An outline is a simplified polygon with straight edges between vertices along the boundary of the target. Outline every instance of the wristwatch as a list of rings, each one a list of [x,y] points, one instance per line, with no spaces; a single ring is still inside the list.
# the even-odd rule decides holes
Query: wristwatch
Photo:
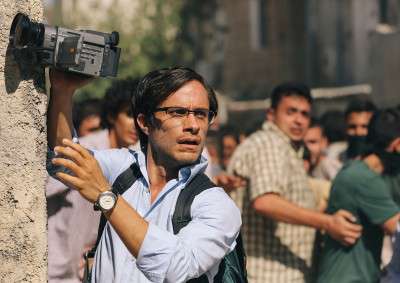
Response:
[[[103,212],[107,212],[114,208],[114,207],[116,204],[117,199],[117,195],[113,192],[110,190],[106,191],[101,193],[100,194],[97,200],[94,204],[94,210],[100,210]]]

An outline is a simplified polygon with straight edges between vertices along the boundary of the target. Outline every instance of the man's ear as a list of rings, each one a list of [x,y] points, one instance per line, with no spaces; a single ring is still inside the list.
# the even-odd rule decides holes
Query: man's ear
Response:
[[[273,122],[275,119],[275,110],[273,108],[269,108],[267,111],[266,116],[267,121],[269,121]]]
[[[136,120],[137,120],[138,125],[143,133],[147,135],[148,137],[149,133],[149,127],[148,122],[147,122],[145,117],[144,114],[140,113],[137,118]]]
[[[400,137],[397,137],[399,138],[394,139],[387,148],[386,150],[390,152],[396,152],[400,153]]]

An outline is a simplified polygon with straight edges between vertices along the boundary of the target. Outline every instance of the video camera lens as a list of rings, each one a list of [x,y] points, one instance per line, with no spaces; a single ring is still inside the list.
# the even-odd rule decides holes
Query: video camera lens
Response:
[[[21,48],[27,46],[33,46],[38,47],[42,45],[44,36],[44,25],[40,23],[36,23],[30,20],[29,17],[19,12],[14,18],[11,26],[9,38],[11,43],[14,47]]]

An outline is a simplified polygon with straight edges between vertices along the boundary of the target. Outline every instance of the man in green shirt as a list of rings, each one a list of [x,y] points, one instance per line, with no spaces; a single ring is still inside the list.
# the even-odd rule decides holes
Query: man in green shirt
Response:
[[[357,223],[363,226],[362,235],[353,246],[344,246],[326,234],[325,243],[320,262],[317,283],[358,283],[378,282],[380,273],[380,258],[384,231],[392,235],[396,230],[396,225],[400,217],[399,208],[393,200],[386,184],[383,179],[382,175],[398,174],[400,167],[400,112],[392,109],[376,112],[369,126],[368,141],[371,146],[370,152],[361,160],[355,160],[345,165],[334,180],[329,201],[327,212],[332,214],[341,209],[349,210],[357,219]]]

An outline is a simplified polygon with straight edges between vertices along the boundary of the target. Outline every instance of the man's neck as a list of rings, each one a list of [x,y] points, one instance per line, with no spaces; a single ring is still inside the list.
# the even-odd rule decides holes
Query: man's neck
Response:
[[[384,168],[383,164],[380,159],[376,154],[371,154],[369,155],[363,159],[363,160],[371,170],[379,174],[382,174],[384,170]]]
[[[109,134],[110,148],[119,148],[126,147],[126,145],[121,144],[121,143],[118,138],[115,129],[111,128],[109,130]]]
[[[167,182],[178,177],[179,168],[175,168],[167,163],[169,162],[164,162],[161,160],[162,158],[152,151],[151,147],[148,145],[146,156],[146,164],[147,170],[150,186],[151,198],[152,202],[155,200],[159,192],[163,189]]]
[[[291,140],[291,142],[290,142],[295,151],[298,152],[303,145],[303,142],[301,141],[295,141]]]
[[[274,126],[273,127],[274,131],[278,131],[283,138],[283,135],[288,142],[289,142],[293,149],[297,152],[301,149],[303,145],[303,141],[295,141],[291,140],[289,136],[273,121],[268,121],[269,124]]]

